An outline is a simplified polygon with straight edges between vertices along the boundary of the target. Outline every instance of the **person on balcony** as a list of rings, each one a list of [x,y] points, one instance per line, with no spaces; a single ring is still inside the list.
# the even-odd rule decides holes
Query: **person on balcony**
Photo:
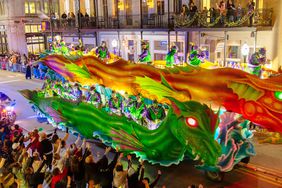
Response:
[[[101,44],[96,50],[97,57],[101,59],[102,60],[109,58],[110,56],[108,49],[106,45],[106,42],[104,41],[103,40]]]
[[[62,21],[62,25],[65,29],[67,22],[67,14],[65,12],[61,15]]]
[[[68,22],[70,27],[74,27],[75,25],[75,14],[72,12],[71,11],[68,15]]]
[[[90,20],[88,13],[86,11],[84,18],[85,16],[85,26],[87,26],[88,28],[89,24],[89,18]]]
[[[167,54],[165,60],[166,58],[166,67],[173,67],[174,64],[179,63],[179,60],[177,54],[177,47],[176,45],[172,45],[172,47],[171,47],[169,52]]]
[[[141,63],[145,63],[150,64],[152,60],[151,59],[151,55],[149,50],[149,46],[148,42],[142,41],[141,44],[142,48],[142,52],[139,56],[139,62]]]
[[[220,13],[221,19],[221,21],[220,21],[223,26],[226,14],[226,6],[224,1],[222,1],[224,0],[220,1],[219,6],[217,3],[217,7]]]
[[[209,9],[210,15],[210,23],[214,23],[216,19],[217,15],[216,9],[213,7]]]
[[[234,14],[236,9],[234,4],[232,0],[228,0],[227,5],[227,13],[228,21],[230,22],[234,22]]]
[[[189,10],[186,4],[183,4],[181,10],[181,16],[187,16],[188,14],[188,10]]]
[[[189,4],[189,13],[190,19],[194,19],[193,18],[195,15],[197,11],[197,7],[192,0]]]
[[[78,24],[80,28],[83,24],[84,16],[82,13],[82,12],[79,11],[77,14],[78,20]]]
[[[242,13],[243,11],[240,3],[239,2],[237,9],[237,19],[236,17],[237,21],[240,21],[242,17]]]
[[[253,14],[255,7],[255,2],[253,0],[249,0],[248,7],[248,14],[250,15],[249,22],[249,26],[252,27],[253,22],[253,18],[254,12]]]

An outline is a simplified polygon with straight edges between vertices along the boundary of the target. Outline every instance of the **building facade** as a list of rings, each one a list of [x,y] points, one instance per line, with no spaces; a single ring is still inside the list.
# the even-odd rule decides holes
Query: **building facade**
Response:
[[[240,61],[244,58],[241,52],[242,46],[246,44],[250,47],[250,54],[259,48],[265,47],[267,51],[267,59],[272,62],[273,68],[277,69],[282,60],[281,49],[282,41],[280,32],[282,32],[282,16],[280,12],[282,9],[282,1],[278,0],[256,0],[256,13],[254,16],[254,26],[248,28],[246,24],[224,27],[214,24],[213,27],[211,12],[204,14],[208,17],[202,17],[204,11],[214,8],[219,1],[215,0],[194,0],[199,12],[199,15],[196,21],[190,25],[183,25],[188,20],[181,20],[179,17],[183,3],[188,5],[189,0],[15,0],[11,1],[7,0],[0,0],[0,51],[2,54],[8,51],[18,51],[22,53],[40,53],[45,49],[55,36],[60,35],[67,44],[77,44],[80,37],[84,45],[89,49],[96,47],[102,41],[106,41],[110,50],[126,59],[134,61],[138,61],[138,56],[141,52],[141,40],[145,40],[149,42],[153,60],[163,59],[172,44],[178,45],[179,57],[182,60],[187,60],[187,54],[191,49],[193,44],[208,51],[208,60],[224,63]],[[244,9],[246,14],[247,1],[233,0],[236,7],[240,5]],[[179,28],[179,23],[182,24]]]

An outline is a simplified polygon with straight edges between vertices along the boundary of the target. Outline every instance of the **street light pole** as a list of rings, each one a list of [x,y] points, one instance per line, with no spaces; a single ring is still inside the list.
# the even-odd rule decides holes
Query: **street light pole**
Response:
[[[52,0],[50,0],[48,1],[49,11],[50,25],[51,32],[51,36],[52,42],[54,38],[53,23],[52,14],[53,10],[52,5]]]

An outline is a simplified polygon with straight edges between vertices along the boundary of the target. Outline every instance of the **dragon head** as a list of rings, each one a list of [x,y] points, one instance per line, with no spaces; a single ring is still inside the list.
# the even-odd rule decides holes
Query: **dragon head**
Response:
[[[237,112],[241,113],[245,118],[253,122],[254,122],[270,131],[278,132],[282,132],[282,88],[281,83],[282,79],[282,75],[274,77],[264,80],[254,77],[247,76],[247,79],[236,80],[236,81],[230,83],[229,86],[233,91],[233,92],[237,94],[239,99],[239,104],[233,104],[237,106]]]
[[[219,121],[218,114],[216,114],[206,105],[202,105],[201,103],[193,101],[184,102],[177,101],[176,99],[170,98],[172,104],[172,108],[173,112],[176,116],[175,121],[170,127],[172,132],[181,143],[185,145],[186,151],[185,155],[195,160],[200,160],[204,165],[213,166],[217,164],[221,151],[220,145],[215,141],[214,137],[215,131],[218,125]]]

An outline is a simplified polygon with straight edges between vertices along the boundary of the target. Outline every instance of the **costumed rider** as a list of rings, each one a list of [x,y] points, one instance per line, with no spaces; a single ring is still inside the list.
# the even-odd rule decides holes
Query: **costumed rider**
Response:
[[[110,56],[108,49],[106,45],[106,42],[104,41],[102,41],[101,45],[96,49],[96,53],[99,59],[100,58],[102,60],[109,58]]]
[[[167,54],[165,58],[166,60],[166,67],[173,67],[174,64],[178,64],[179,62],[178,55],[177,57],[177,52],[178,50],[176,45],[175,44],[171,46],[170,50]]]
[[[192,50],[189,56],[189,60],[191,65],[195,66],[199,66],[201,63],[201,59],[200,61],[199,56],[197,50]]]
[[[152,60],[151,59],[151,55],[149,49],[149,43],[145,41],[142,41],[141,44],[142,52],[139,56],[139,61],[140,63],[144,63],[151,64]]]
[[[253,53],[249,61],[249,66],[248,64],[251,73],[258,76],[259,77],[261,77],[262,73],[262,64],[263,66],[266,62],[266,52],[265,48],[260,48],[258,52]]]
[[[72,94],[76,100],[76,101],[80,102],[82,99],[82,92],[79,86],[80,85],[76,83],[74,86],[73,93]]]
[[[148,126],[149,129],[156,129],[161,122],[165,117],[166,116],[165,109],[156,101],[154,101],[152,105],[148,108],[147,107],[146,113],[146,117],[149,125]]]
[[[134,96],[131,97],[131,100],[128,105],[129,106],[129,110],[131,118],[135,121],[141,124],[141,125],[145,125],[145,120],[144,115],[145,117],[146,108],[145,104],[141,95],[137,95],[134,99]]]
[[[87,96],[86,101],[96,106],[97,108],[101,103],[101,96],[99,92],[97,92],[95,86],[92,86],[90,89],[90,94]]]

